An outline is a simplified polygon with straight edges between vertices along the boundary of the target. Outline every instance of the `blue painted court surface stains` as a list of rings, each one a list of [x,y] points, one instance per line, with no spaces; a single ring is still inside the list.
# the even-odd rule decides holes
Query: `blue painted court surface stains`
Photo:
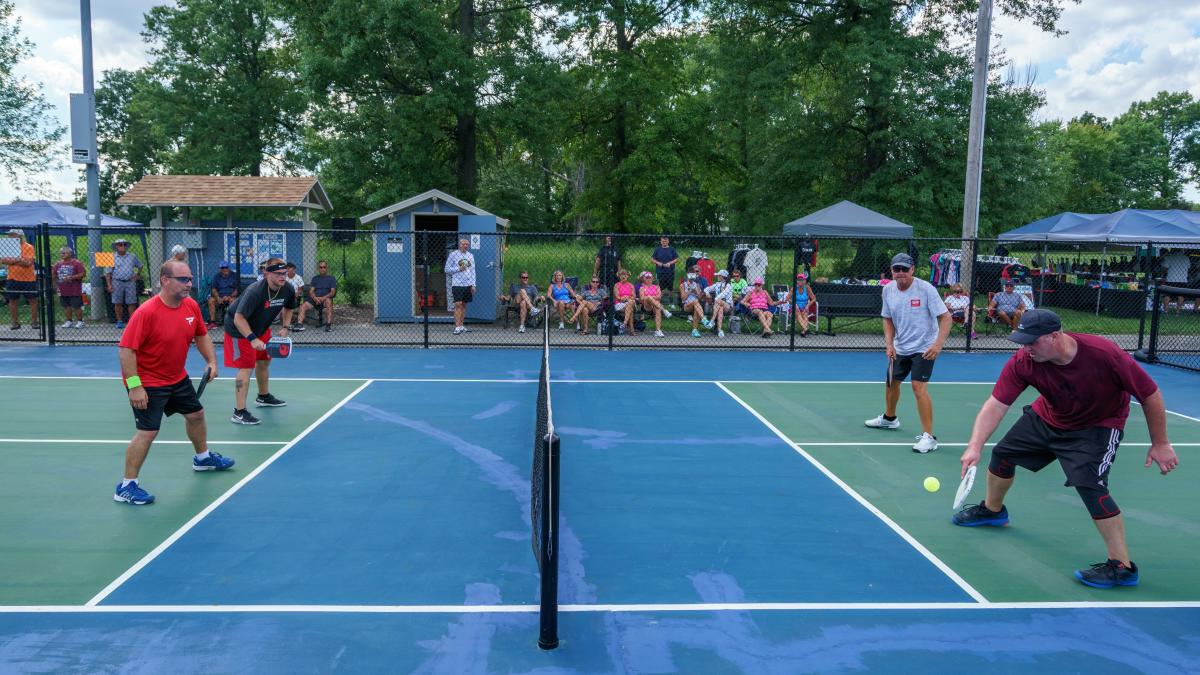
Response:
[[[537,578],[530,545],[528,473],[533,440],[535,382],[374,382],[104,600],[106,612],[0,612],[0,672],[162,672],[681,673],[975,672],[986,673],[1195,673],[1200,657],[1200,610],[1195,607],[904,609],[703,611],[564,611],[560,616],[561,647],[552,653],[535,649]],[[555,421],[563,444],[562,604],[797,602],[970,602],[966,592],[711,383],[717,380],[879,381],[884,361],[879,353],[557,351],[553,353]],[[273,367],[275,377],[531,380],[537,377],[539,350],[401,350],[313,348]],[[0,347],[0,375],[117,376],[116,348]],[[993,381],[1009,354],[943,354],[935,381]],[[1172,411],[1200,418],[1195,373],[1149,366]],[[380,613],[296,611],[201,611],[204,605],[376,605]],[[408,612],[378,605],[465,605],[463,613]],[[120,612],[124,604],[182,607],[172,612]],[[527,606],[527,613],[486,613],[471,609],[487,605]]]
[[[9,672],[280,673],[528,673],[820,673],[843,672],[870,673],[1195,673],[1198,610],[1126,609],[825,611],[562,613],[560,623],[564,640],[558,651],[542,652],[533,647],[535,614],[402,614],[296,613],[0,614],[0,662]]]
[[[375,382],[105,600],[105,604],[533,604],[537,596],[529,537],[529,477],[536,384]],[[970,601],[968,595],[902,539],[778,439],[714,384],[578,384],[557,386],[555,418],[563,449],[560,603],[633,603]],[[477,411],[493,410],[499,401],[513,408],[505,414],[476,421]]]

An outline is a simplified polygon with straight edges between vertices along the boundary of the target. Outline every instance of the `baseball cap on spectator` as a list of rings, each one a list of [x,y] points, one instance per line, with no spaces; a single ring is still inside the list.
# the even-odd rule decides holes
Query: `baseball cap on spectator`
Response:
[[[18,228],[13,228],[8,231],[6,235],[13,236],[24,237],[24,231]]]
[[[173,255],[180,253],[186,253],[187,249],[183,246],[179,244],[175,244],[170,250],[170,254]]]
[[[293,262],[287,262],[285,266],[288,269],[295,269],[296,267],[295,263]]]
[[[754,285],[763,285],[764,283],[764,279],[760,277],[756,278],[753,282]]]
[[[1006,287],[1015,287],[1015,282],[1011,279],[1009,279],[1004,281],[1003,286]]]
[[[1034,309],[1024,313],[1016,329],[1009,335],[1007,339],[1018,344],[1027,345],[1032,343],[1042,336],[1061,330],[1061,320],[1054,312],[1048,310]]]
[[[726,269],[719,269],[714,275],[723,278],[728,278],[729,275]]]
[[[807,280],[808,276],[803,272],[798,272],[795,278],[799,279],[803,279]]]
[[[112,244],[114,247],[121,244],[128,245],[130,244],[129,240],[122,238],[117,238]]]
[[[643,271],[640,276],[642,278],[652,278],[653,275],[648,271]]]
[[[226,260],[222,260],[219,265],[219,268],[230,268],[230,262]]]
[[[903,266],[911,269],[915,264],[912,257],[906,253],[898,253],[892,258],[891,263],[892,266]]]

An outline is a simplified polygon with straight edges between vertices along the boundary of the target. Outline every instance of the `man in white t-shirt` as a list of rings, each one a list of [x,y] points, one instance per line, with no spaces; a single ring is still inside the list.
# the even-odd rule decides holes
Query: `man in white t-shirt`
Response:
[[[304,280],[302,276],[296,273],[296,265],[292,262],[286,262],[286,281],[294,288],[297,298],[304,298],[303,292]],[[300,322],[295,322],[289,327],[293,330],[303,330],[303,324]]]
[[[933,407],[926,385],[932,376],[933,365],[951,329],[952,319],[945,303],[931,284],[914,276],[914,260],[906,253],[898,253],[891,261],[893,283],[882,287],[882,305],[883,329],[890,373],[890,384],[885,391],[885,413],[864,423],[871,428],[896,429],[900,426],[896,414],[902,381],[911,374],[912,386],[923,430],[912,450],[919,453],[928,453],[939,447],[933,432]]]
[[[1165,281],[1167,286],[1182,287],[1188,287],[1190,268],[1190,259],[1183,251],[1175,250],[1163,258],[1163,265],[1165,269]],[[1169,312],[1171,303],[1173,297],[1176,305],[1176,315],[1181,314],[1183,309],[1185,300],[1183,296],[1164,296],[1164,312]]]
[[[463,237],[459,242],[459,247],[448,255],[444,270],[447,274],[451,275],[451,285],[454,304],[454,311],[455,327],[452,334],[458,335],[467,331],[464,325],[466,305],[472,301],[476,285],[475,264],[473,256],[469,251],[470,241]]]

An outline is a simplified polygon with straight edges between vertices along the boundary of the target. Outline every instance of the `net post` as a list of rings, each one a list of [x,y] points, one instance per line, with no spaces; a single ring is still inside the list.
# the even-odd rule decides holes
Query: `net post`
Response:
[[[544,470],[541,477],[543,494],[549,496],[541,501],[542,530],[540,543],[542,560],[540,586],[540,625],[538,647],[544,650],[553,650],[559,645],[558,632],[558,575],[559,465],[559,438],[552,433],[543,437],[540,450],[543,454]]]

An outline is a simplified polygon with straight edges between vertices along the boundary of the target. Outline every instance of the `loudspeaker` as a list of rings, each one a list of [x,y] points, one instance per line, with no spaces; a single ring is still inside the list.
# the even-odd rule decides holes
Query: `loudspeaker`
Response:
[[[332,228],[331,237],[332,241],[340,243],[351,243],[356,240],[357,218],[332,218],[331,223]]]

